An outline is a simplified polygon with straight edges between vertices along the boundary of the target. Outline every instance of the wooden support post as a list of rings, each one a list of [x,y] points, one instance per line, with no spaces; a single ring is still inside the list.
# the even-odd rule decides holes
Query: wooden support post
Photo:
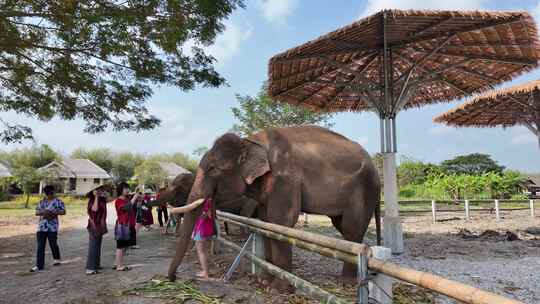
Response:
[[[495,205],[496,219],[498,221],[500,221],[500,215],[499,200],[497,199],[494,200]]]
[[[254,233],[254,235],[252,245],[252,251],[253,255],[259,258],[264,260],[265,258],[264,237],[258,233]],[[252,274],[261,274],[262,270],[256,263],[252,262]]]
[[[369,295],[374,299],[376,303],[385,304],[393,304],[393,298],[392,289],[393,279],[390,277],[381,273],[377,273],[374,278],[370,280],[369,285]],[[391,257],[391,249],[386,247],[378,246],[371,247],[373,258],[383,261],[389,260]]]
[[[308,226],[308,214],[306,213],[304,213],[304,226]]]
[[[358,304],[369,304],[369,298],[368,275],[368,258],[366,252],[361,252],[363,253],[358,254],[358,286],[357,290]]]
[[[532,200],[531,198],[529,202],[530,206],[530,213],[532,217],[535,217],[534,202],[533,198]]]
[[[469,200],[465,200],[465,213],[466,221],[469,221],[470,219],[470,215]]]
[[[433,223],[436,223],[437,218],[436,215],[436,201],[434,200],[431,201],[432,215],[433,219]]]

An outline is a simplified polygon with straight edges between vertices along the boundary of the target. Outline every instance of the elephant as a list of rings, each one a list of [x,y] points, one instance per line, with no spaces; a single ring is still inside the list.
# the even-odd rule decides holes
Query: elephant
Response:
[[[168,187],[160,189],[158,192],[158,198],[150,203],[151,206],[158,206],[167,203],[175,207],[181,206],[185,204],[194,182],[194,176],[190,172],[177,175],[174,180],[170,183]],[[256,212],[257,202],[246,196],[240,196],[234,200],[228,201],[221,205],[221,210],[243,216],[248,217],[252,217],[256,216]],[[225,232],[229,235],[229,231],[227,223],[225,223]],[[178,214],[178,217],[182,217],[182,214]]]
[[[200,161],[193,186],[188,198],[188,204],[200,198],[211,198],[220,210],[245,196],[254,199],[257,203],[256,211],[258,218],[264,221],[290,227],[295,225],[301,212],[328,216],[336,229],[349,241],[362,242],[372,217],[375,215],[377,241],[380,245],[380,198],[381,186],[377,171],[368,153],[358,144],[337,133],[318,126],[297,126],[267,129],[243,139],[236,134],[228,133],[218,138]],[[189,244],[195,221],[201,213],[201,207],[185,214],[175,254],[169,268],[168,276],[171,281],[175,281],[177,268],[181,263]],[[292,262],[292,253],[290,244],[270,239],[265,239],[265,260],[290,272]],[[353,279],[357,271],[353,264],[344,263],[342,274],[345,279]],[[270,288],[285,290],[291,288],[287,282],[275,278],[270,282]]]

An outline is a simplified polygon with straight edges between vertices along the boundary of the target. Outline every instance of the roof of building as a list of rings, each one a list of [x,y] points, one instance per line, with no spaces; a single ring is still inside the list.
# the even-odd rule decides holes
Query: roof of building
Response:
[[[536,174],[538,175],[529,175],[527,176],[527,180],[534,185],[536,185],[540,186],[540,174]]]
[[[39,170],[53,170],[57,173],[58,177],[73,178],[98,178],[107,179],[111,177],[106,171],[91,161],[87,159],[65,159],[61,161],[54,161],[43,167]]]
[[[0,162],[0,177],[10,177],[12,176],[10,168],[8,165],[2,162]]]
[[[166,173],[168,178],[170,179],[174,179],[177,175],[181,174],[190,173],[188,170],[172,162],[158,162],[161,167]]]

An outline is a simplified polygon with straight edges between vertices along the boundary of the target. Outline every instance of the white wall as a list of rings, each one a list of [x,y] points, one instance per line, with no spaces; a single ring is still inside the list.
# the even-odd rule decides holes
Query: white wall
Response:
[[[76,185],[76,189],[75,191],[77,195],[84,195],[88,193],[96,184],[94,184],[94,178],[88,178],[84,179],[82,178],[77,178]],[[105,181],[107,180],[101,179],[100,178],[100,183]]]

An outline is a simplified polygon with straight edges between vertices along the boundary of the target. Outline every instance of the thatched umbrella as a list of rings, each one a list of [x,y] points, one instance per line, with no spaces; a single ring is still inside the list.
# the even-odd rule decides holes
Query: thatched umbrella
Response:
[[[540,53],[535,23],[527,12],[402,11],[398,10],[385,10],[272,57],[269,63],[269,93],[275,100],[326,112],[358,111],[373,111],[380,117],[381,147],[384,157],[384,198],[385,202],[384,235],[385,243],[396,253],[403,252],[403,242],[397,202],[396,159],[396,135],[395,118],[399,111],[428,104],[449,101],[489,89],[537,66]]]
[[[535,80],[524,84],[490,92],[476,97],[454,109],[448,111],[434,118],[434,122],[444,123],[450,126],[467,127],[495,127],[500,126],[504,128],[517,125],[522,125],[527,127],[538,139],[540,146],[540,80]]]

